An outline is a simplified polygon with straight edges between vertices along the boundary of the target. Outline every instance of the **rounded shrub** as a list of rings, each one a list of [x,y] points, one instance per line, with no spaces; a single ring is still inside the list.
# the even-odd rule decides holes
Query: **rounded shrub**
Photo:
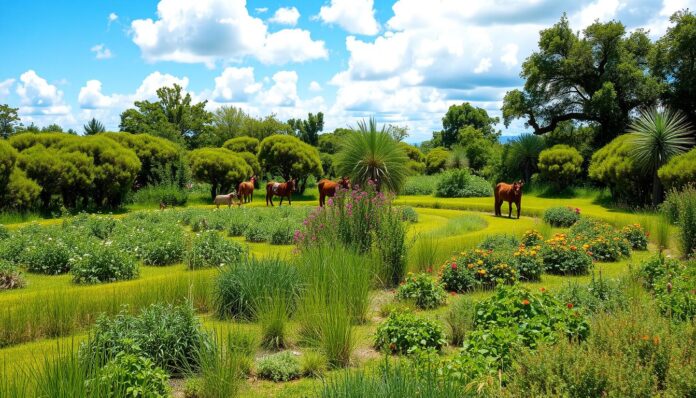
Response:
[[[483,178],[478,176],[472,175],[465,169],[458,169],[449,171],[443,174],[437,184],[435,192],[435,196],[440,197],[488,197],[493,195],[493,189],[490,183]]]
[[[48,274],[54,275],[64,273],[70,270],[70,260],[73,253],[70,246],[60,234],[53,231],[50,233],[43,231],[27,236],[26,245],[23,251],[20,258],[21,263],[24,264],[29,272]]]
[[[553,274],[569,275],[576,275],[587,274],[592,266],[592,258],[583,248],[569,241],[566,234],[557,234],[545,243],[541,249],[540,254],[545,272]]]
[[[241,244],[225,239],[217,231],[205,231],[196,235],[189,250],[186,255],[186,263],[189,269],[193,269],[209,267],[218,267],[237,262],[244,256],[245,250]]]
[[[410,353],[420,349],[432,348],[439,350],[446,342],[442,325],[435,321],[417,316],[409,312],[400,312],[396,311],[391,313],[387,319],[378,326],[374,343],[374,347],[379,350],[385,350],[392,353]]]
[[[295,229],[295,225],[288,220],[282,220],[272,226],[269,240],[271,244],[276,245],[288,245],[293,243]]]
[[[513,264],[519,275],[519,279],[522,281],[538,281],[541,279],[541,275],[543,271],[543,264],[541,256],[539,254],[541,250],[541,245],[527,246],[523,244],[514,252],[512,264]]]
[[[631,253],[631,243],[624,237],[622,233],[609,224],[600,220],[589,218],[584,218],[575,224],[570,228],[569,235],[573,243],[583,248],[594,260],[608,262],[613,261],[617,261],[624,257],[629,257]]]
[[[253,137],[244,136],[240,136],[228,140],[223,143],[223,148],[230,150],[234,152],[248,152],[253,154],[257,153],[260,141]]]
[[[687,185],[696,181],[696,148],[684,153],[673,157],[658,170],[658,175],[661,181],[664,183],[665,187],[679,189]]]
[[[142,242],[138,249],[137,255],[145,265],[150,265],[161,266],[174,264],[180,262],[184,257],[186,250],[186,237],[182,229],[177,225],[171,225],[169,226],[163,226],[155,230],[155,234],[148,235],[150,238]]]
[[[510,284],[518,279],[518,273],[514,266],[512,256],[501,252],[496,252],[492,250],[474,249],[475,250],[465,251],[445,262],[440,271],[440,279],[446,290],[456,292],[465,292],[480,288],[491,288],[500,283]]]
[[[266,356],[260,359],[257,364],[257,376],[260,378],[277,382],[282,382],[292,380],[300,377],[301,373],[301,368],[299,359],[290,351],[282,352]]]
[[[544,237],[539,231],[531,229],[533,230],[526,230],[520,242],[526,246],[534,246],[542,244],[544,241]]]
[[[571,226],[575,223],[580,219],[580,211],[578,208],[572,209],[574,208],[559,206],[561,207],[552,207],[545,210],[543,217],[544,221],[552,226],[557,227],[566,228]]]
[[[567,145],[555,145],[552,147],[539,152],[538,167],[542,178],[547,181],[553,184],[555,188],[561,190],[571,185],[582,170],[583,159],[579,152],[574,148]]]
[[[244,236],[246,241],[256,243],[264,242],[268,240],[269,236],[269,225],[263,222],[259,222],[255,223],[252,223],[248,225],[244,232]]]
[[[105,243],[101,244],[94,244],[88,252],[75,256],[70,260],[71,268],[70,270],[75,283],[91,283],[112,282],[122,280],[128,280],[136,278],[140,272],[135,258],[121,250],[117,246]]]
[[[433,149],[429,151],[425,157],[426,171],[429,174],[435,174],[444,171],[446,167],[448,160],[450,156],[450,152],[444,148],[440,147]]]
[[[433,279],[430,275],[422,273],[415,275],[410,273],[402,284],[397,288],[396,298],[400,300],[412,301],[419,309],[431,309],[436,308],[444,304],[448,295],[445,290],[439,282]]]

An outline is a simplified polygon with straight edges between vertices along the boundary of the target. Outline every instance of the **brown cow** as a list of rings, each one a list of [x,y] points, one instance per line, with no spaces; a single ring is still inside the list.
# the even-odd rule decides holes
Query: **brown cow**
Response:
[[[296,187],[296,179],[291,179],[283,183],[279,183],[271,181],[267,183],[266,188],[266,201],[267,207],[269,204],[274,207],[273,200],[273,196],[280,196],[281,200],[279,206],[281,206],[284,198],[286,197],[288,198],[288,202],[291,206],[291,194],[295,191]]]
[[[339,188],[340,187],[344,189],[350,189],[350,179],[347,177],[342,177],[340,181],[336,182],[326,179],[321,179],[317,185],[319,192],[319,201],[320,207],[324,207],[326,197],[334,197]]]
[[[522,188],[525,183],[521,180],[520,180],[512,184],[502,183],[503,182],[497,184],[494,191],[495,201],[495,216],[502,216],[501,211],[501,207],[504,201],[509,202],[509,218],[511,218],[512,210],[512,203],[516,203],[517,213],[517,217],[519,220],[521,206]]]
[[[252,202],[253,200],[253,196],[254,186],[256,181],[256,177],[252,176],[248,182],[241,182],[238,187],[238,194],[240,199],[243,203]]]

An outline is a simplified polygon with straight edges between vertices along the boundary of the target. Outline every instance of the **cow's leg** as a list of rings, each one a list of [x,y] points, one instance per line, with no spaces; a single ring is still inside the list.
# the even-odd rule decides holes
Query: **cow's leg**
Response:
[[[511,218],[512,210],[512,201],[510,201],[509,204],[509,218]]]
[[[320,192],[319,201],[320,208],[321,207],[323,207],[324,203],[324,198],[325,200],[324,194]]]
[[[291,205],[291,195],[292,194],[288,195],[288,204]]]
[[[521,202],[516,202],[517,212],[517,219],[521,218],[520,217],[521,206]]]
[[[282,206],[282,201],[283,203],[284,196],[280,196],[281,200],[280,198],[280,202],[279,206]]]

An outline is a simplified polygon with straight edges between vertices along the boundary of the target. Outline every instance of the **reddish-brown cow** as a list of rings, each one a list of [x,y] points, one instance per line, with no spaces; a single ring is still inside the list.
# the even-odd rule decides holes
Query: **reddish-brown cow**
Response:
[[[347,177],[342,177],[340,181],[336,182],[326,179],[321,179],[317,185],[319,192],[319,201],[320,207],[324,207],[326,197],[334,197],[339,188],[348,189],[350,188],[350,179]]]
[[[521,180],[512,184],[502,183],[503,182],[497,184],[494,191],[495,201],[495,216],[502,216],[501,211],[501,207],[504,201],[509,202],[509,218],[511,218],[513,201],[516,205],[517,211],[517,217],[519,220],[521,206],[522,188],[525,183]]]
[[[238,187],[238,194],[240,199],[243,203],[252,202],[253,200],[253,196],[254,186],[256,181],[256,177],[252,176],[249,181],[245,182],[241,182]]]
[[[286,197],[288,198],[288,202],[291,206],[291,194],[295,191],[296,187],[296,179],[291,179],[284,183],[268,182],[266,186],[266,201],[267,207],[269,204],[274,207],[273,200],[273,196],[280,196],[281,200],[279,206],[281,206],[284,198]]]

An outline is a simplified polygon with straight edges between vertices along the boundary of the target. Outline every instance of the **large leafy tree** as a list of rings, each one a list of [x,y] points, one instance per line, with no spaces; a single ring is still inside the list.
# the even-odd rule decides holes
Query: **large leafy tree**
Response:
[[[297,178],[300,182],[300,192],[304,190],[308,175],[322,176],[323,171],[319,153],[316,148],[291,135],[275,135],[265,138],[260,144],[258,154],[258,158],[261,166],[264,171],[273,175],[278,175],[287,180],[291,178]]]
[[[657,171],[673,157],[685,152],[694,144],[692,127],[682,112],[653,108],[641,112],[640,116],[630,124],[629,129],[633,146],[632,155],[637,166],[641,168],[644,174],[652,177],[652,200],[653,206],[657,206],[662,201],[663,187]]]
[[[262,140],[273,135],[278,135],[293,134],[293,129],[288,124],[278,120],[275,114],[271,114],[262,119],[250,118],[246,121],[245,134],[246,135]]]
[[[673,109],[677,109],[685,113],[692,125],[696,125],[696,15],[687,10],[676,13],[669,19],[674,25],[669,28],[664,36],[658,40],[650,57],[651,68],[655,75],[669,83],[663,97],[664,101]]]
[[[231,151],[223,148],[201,148],[190,152],[189,157],[191,171],[194,179],[200,182],[209,183],[211,186],[211,198],[213,198],[219,193],[225,193],[229,192],[241,182],[252,175],[253,171],[243,158]]]
[[[336,159],[336,168],[340,175],[349,176],[354,183],[364,185],[370,180],[377,181],[378,187],[387,189],[392,192],[398,192],[403,184],[409,172],[406,166],[409,159],[404,150],[389,132],[389,128],[384,126],[378,130],[376,120],[372,117],[368,122],[360,121],[356,131],[345,136]]]
[[[219,147],[225,142],[233,138],[246,134],[251,117],[240,108],[233,106],[221,106],[212,112],[212,127],[198,138],[198,147]]]
[[[319,133],[323,131],[324,123],[324,116],[322,112],[318,112],[316,115],[311,113],[308,114],[308,118],[306,120],[298,119],[290,119],[286,122],[294,131],[297,136],[305,142],[313,146],[318,146]]]
[[[134,103],[135,107],[124,111],[121,115],[120,130],[132,133],[145,133],[166,138],[172,141],[184,144],[190,148],[197,147],[199,137],[205,134],[212,120],[212,115],[204,109],[207,101],[194,103],[189,93],[184,94],[181,86],[175,83],[173,87],[163,87],[157,90],[158,101],[153,102],[147,101],[138,101]]]
[[[17,112],[19,108],[14,108],[10,107],[6,104],[0,104],[0,138],[6,139],[14,133],[19,124],[20,119]]]
[[[464,144],[460,135],[460,130],[468,127],[480,130],[483,137],[492,141],[496,141],[501,132],[495,132],[494,125],[499,122],[499,118],[490,117],[485,109],[472,106],[469,102],[458,105],[451,105],[442,120],[443,130],[439,136],[441,143],[444,147],[449,148],[458,143]]]
[[[234,152],[249,152],[255,154],[258,152],[259,140],[253,137],[243,136],[234,138],[225,141],[222,147],[230,150]]]
[[[523,118],[536,135],[552,132],[561,122],[570,120],[597,124],[598,132],[595,138],[595,148],[604,145],[623,131],[628,123],[630,113],[638,107],[655,103],[665,86],[648,72],[648,57],[652,44],[644,31],[640,30],[627,34],[624,26],[619,22],[613,21],[605,23],[596,22],[587,27],[581,36],[573,32],[567,19],[564,15],[558,23],[540,33],[539,50],[528,57],[522,67],[521,77],[525,80],[524,89],[509,91],[505,96],[502,109],[504,122],[508,126],[513,119]]]

